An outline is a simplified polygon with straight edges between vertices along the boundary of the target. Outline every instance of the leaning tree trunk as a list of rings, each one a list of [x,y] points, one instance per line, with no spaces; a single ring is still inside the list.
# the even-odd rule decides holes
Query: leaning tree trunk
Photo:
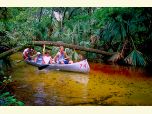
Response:
[[[0,54],[0,59],[2,59],[6,57],[19,51],[27,47],[27,45],[23,46],[22,46],[11,49]]]
[[[34,42],[30,43],[27,45],[22,46],[14,48],[0,54],[0,59],[6,58],[5,57],[15,53],[19,51],[24,49],[24,48],[28,47],[28,45],[42,46],[44,44],[54,46],[63,46],[67,48],[71,48],[77,50],[85,51],[95,53],[106,55],[111,56],[116,53],[114,51],[113,53],[99,50],[98,49],[88,48],[81,46],[69,44],[56,42],[48,41],[32,41]],[[51,48],[47,47],[45,47],[49,49]]]
[[[62,46],[63,46],[67,48],[71,48],[77,50],[85,51],[95,53],[106,55],[112,56],[111,55],[115,54],[115,52],[112,52],[114,53],[99,50],[98,49],[88,48],[81,46],[69,44],[56,42],[48,41],[33,41],[31,45],[43,45],[44,44],[54,46],[59,46],[57,47]]]

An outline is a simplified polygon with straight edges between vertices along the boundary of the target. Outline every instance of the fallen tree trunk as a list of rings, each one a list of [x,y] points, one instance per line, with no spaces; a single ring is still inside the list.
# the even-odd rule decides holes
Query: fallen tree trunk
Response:
[[[45,41],[32,41],[34,42],[30,43],[27,45],[22,46],[14,48],[0,54],[0,59],[5,58],[5,57],[15,53],[25,48],[29,45],[33,45],[42,46],[44,44],[54,46],[59,46],[57,47],[62,46],[63,46],[67,48],[71,48],[77,50],[85,51],[99,54],[107,55],[111,56],[116,53],[114,51],[113,53],[99,50],[98,49],[88,48],[81,46],[69,44],[59,42]],[[51,48],[47,47],[45,47],[49,49]]]
[[[112,56],[112,55],[116,53],[114,51],[113,53],[99,50],[98,49],[88,48],[81,46],[69,44],[59,42],[45,41],[33,41],[31,45],[38,45],[39,46],[44,44],[54,46],[59,46],[57,47],[62,46],[63,46],[67,48],[72,48],[72,49],[84,51],[96,53],[106,55]]]
[[[17,47],[4,52],[0,54],[0,59],[6,58],[5,57],[17,52],[27,47],[27,45],[25,45],[23,46]]]

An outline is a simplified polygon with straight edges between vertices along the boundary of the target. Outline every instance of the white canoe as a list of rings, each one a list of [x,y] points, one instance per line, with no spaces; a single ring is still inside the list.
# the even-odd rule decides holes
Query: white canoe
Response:
[[[77,72],[88,73],[90,70],[89,63],[88,65],[87,59],[85,60],[71,64],[47,64],[50,65],[46,67],[46,69],[50,69],[51,70],[52,69],[57,70],[70,71]],[[32,61],[27,61],[25,62],[34,66],[40,67],[44,65],[45,64],[38,64]]]

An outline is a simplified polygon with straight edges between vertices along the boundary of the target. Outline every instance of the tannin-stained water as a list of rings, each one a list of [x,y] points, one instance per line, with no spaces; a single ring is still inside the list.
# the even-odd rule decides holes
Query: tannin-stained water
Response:
[[[54,106],[77,105],[95,105],[93,106],[100,105],[152,105],[152,76],[146,74],[143,69],[113,65],[108,65],[96,63],[89,63],[91,71],[87,74],[71,72],[44,70],[38,70],[38,68],[27,64],[23,62],[14,64],[13,69],[11,74],[15,84],[14,91],[15,97],[22,101],[27,105],[45,106],[48,105]],[[13,61],[21,59],[21,53],[17,53],[11,56]]]

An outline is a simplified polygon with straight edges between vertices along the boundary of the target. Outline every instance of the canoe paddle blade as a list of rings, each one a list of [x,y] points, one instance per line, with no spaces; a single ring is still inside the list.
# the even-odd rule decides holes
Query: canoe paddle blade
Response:
[[[50,65],[46,64],[48,65],[45,65],[38,67],[38,70],[41,70],[46,68]]]

